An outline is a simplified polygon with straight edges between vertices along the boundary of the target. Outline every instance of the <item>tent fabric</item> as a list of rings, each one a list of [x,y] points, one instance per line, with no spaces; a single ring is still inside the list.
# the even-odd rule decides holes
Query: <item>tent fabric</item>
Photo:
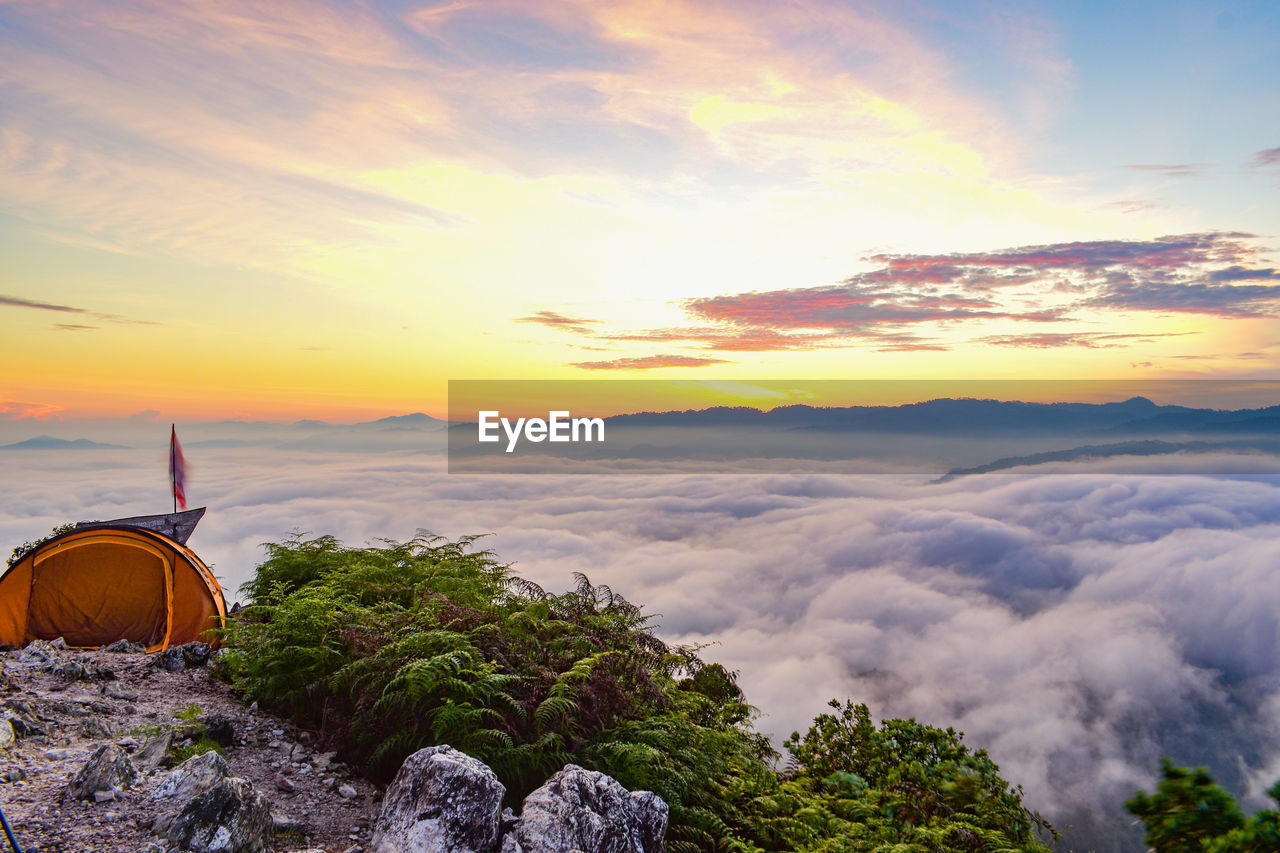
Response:
[[[210,630],[224,626],[227,609],[220,585],[204,563],[189,548],[162,534],[141,528],[119,527],[74,530],[44,542],[0,575],[0,642],[16,647],[38,639],[64,638],[69,646],[93,648],[124,638],[154,651],[196,640],[217,643],[217,635]]]

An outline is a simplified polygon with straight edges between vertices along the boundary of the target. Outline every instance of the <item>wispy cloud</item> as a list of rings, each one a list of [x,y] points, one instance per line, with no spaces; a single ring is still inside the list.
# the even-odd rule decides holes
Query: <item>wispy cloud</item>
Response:
[[[1276,147],[1262,150],[1254,154],[1249,162],[1249,166],[1253,168],[1267,168],[1276,166],[1280,166],[1280,147]]]
[[[49,303],[0,294],[0,306],[7,306],[81,315],[108,322],[131,325],[159,325],[154,321],[133,319],[116,314],[94,311],[81,307]],[[67,330],[85,330],[97,328],[96,326],[76,324],[56,324],[55,328]]]
[[[761,352],[797,350],[843,346],[848,342],[848,336],[840,333],[784,333],[776,330],[759,328],[743,329],[703,326],[697,327],[646,330],[642,331],[602,334],[596,336],[602,339],[613,341],[683,343],[697,343],[704,349],[731,352]]]
[[[53,304],[0,294],[0,305],[4,305],[65,313],[89,313],[86,309],[72,306]]]
[[[1057,348],[1062,347],[1113,348],[1125,346],[1134,341],[1150,342],[1160,337],[1177,336],[1190,333],[1137,334],[1074,332],[1076,333],[1050,333],[1023,335],[998,335],[979,338],[978,342],[1001,346],[1007,346],[1023,348]]]
[[[98,326],[79,324],[69,324],[62,323],[58,324],[55,324],[54,328],[65,331],[80,331],[95,330],[99,328]]]
[[[514,322],[533,323],[555,328],[578,332],[587,332],[601,321],[564,315],[554,311],[540,310],[529,316],[517,318]]]
[[[570,366],[590,370],[633,370],[678,367],[697,367],[718,364],[730,363],[721,359],[680,355],[653,355],[641,357],[626,357],[604,361],[573,362]]]
[[[1020,312],[1005,310],[994,300],[978,295],[927,287],[909,289],[886,287],[865,277],[855,277],[843,285],[818,288],[803,288],[692,299],[685,304],[689,312],[697,318],[751,328],[784,329],[824,329],[854,333],[886,326],[894,327],[922,323],[941,323],[980,319],[1015,319],[1049,322],[1060,319],[1059,312],[1051,310]]]
[[[1157,172],[1170,177],[1192,177],[1201,175],[1208,169],[1210,164],[1202,163],[1183,163],[1179,164],[1131,164],[1124,167],[1130,170],[1148,172]]]
[[[63,411],[63,407],[52,404],[8,400],[0,401],[0,420],[21,420],[30,419],[39,420],[55,416],[58,412]]]

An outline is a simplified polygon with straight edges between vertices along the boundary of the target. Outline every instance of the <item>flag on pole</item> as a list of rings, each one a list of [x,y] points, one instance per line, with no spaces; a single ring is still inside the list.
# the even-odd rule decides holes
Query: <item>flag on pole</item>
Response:
[[[176,426],[171,424],[171,443],[170,448],[169,471],[174,502],[175,512],[179,506],[184,510],[187,506],[185,492],[185,461],[180,445],[176,436]]]

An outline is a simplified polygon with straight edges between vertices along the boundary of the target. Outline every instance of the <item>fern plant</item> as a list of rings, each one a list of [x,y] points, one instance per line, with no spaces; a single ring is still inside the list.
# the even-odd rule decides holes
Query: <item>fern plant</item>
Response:
[[[955,734],[907,721],[891,721],[877,730],[864,706],[847,705],[838,715],[821,715],[808,735],[787,742],[795,757],[791,773],[778,775],[776,750],[751,726],[755,713],[737,685],[736,674],[700,658],[697,648],[669,646],[654,635],[648,615],[611,589],[578,574],[573,588],[557,595],[515,575],[471,537],[449,542],[422,532],[412,540],[348,547],[328,535],[266,544],[266,558],[242,589],[252,601],[227,628],[222,666],[243,696],[290,716],[377,780],[389,780],[406,756],[424,746],[445,742],[487,763],[504,783],[511,806],[570,761],[609,774],[629,788],[656,791],[671,807],[666,847],[673,853],[796,851],[1040,851],[1035,823],[983,753],[969,753]]]

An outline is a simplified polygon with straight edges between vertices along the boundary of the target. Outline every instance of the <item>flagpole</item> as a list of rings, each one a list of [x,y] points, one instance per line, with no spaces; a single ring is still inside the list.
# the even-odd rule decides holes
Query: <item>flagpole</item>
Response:
[[[173,501],[173,512],[177,513],[176,476],[175,441],[176,439],[176,424],[171,423],[171,435],[170,450],[169,469],[171,485],[171,493]]]

